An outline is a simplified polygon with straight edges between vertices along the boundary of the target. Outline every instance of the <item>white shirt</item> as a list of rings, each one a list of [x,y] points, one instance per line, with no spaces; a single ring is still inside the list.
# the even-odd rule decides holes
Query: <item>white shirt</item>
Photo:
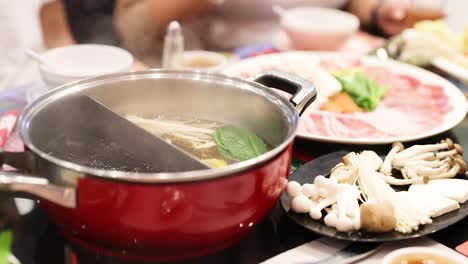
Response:
[[[42,34],[39,17],[40,8],[45,2],[49,2],[52,0],[0,0],[0,90],[10,89],[20,85],[27,84],[41,79],[40,78],[36,62],[26,57],[25,50],[29,48],[40,52],[44,50]]]

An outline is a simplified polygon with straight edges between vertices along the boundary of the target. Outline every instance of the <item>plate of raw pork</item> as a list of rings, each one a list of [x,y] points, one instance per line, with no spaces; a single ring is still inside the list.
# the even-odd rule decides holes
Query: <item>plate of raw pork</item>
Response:
[[[267,70],[278,70],[296,74],[314,82],[319,95],[316,100],[301,117],[297,135],[301,138],[319,141],[352,144],[386,144],[398,141],[403,142],[411,141],[435,135],[451,129],[463,120],[467,112],[467,103],[463,94],[456,86],[442,77],[421,68],[390,60],[382,60],[372,57],[342,53],[324,52],[285,52],[254,57],[233,64],[224,69],[222,73],[243,78],[248,78],[259,72]]]

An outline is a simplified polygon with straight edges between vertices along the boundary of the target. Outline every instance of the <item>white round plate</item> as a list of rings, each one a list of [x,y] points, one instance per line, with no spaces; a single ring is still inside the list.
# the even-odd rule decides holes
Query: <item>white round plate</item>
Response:
[[[468,69],[462,67],[454,63],[449,60],[442,58],[435,58],[432,62],[433,65],[438,68],[442,70],[456,78],[462,81],[466,84],[468,84]]]
[[[464,95],[455,85],[438,75],[417,67],[391,60],[380,60],[374,57],[332,52],[286,52],[255,57],[234,63],[223,70],[223,74],[245,78],[264,70],[279,70],[296,74],[298,70],[319,65],[327,70],[354,67],[363,67],[365,72],[373,75],[380,84],[383,79],[390,88],[376,109],[370,112],[347,114],[342,114],[310,108],[301,116],[297,136],[301,138],[317,141],[350,144],[386,144],[399,141],[404,142],[421,139],[447,131],[457,125],[465,118],[468,107]]]

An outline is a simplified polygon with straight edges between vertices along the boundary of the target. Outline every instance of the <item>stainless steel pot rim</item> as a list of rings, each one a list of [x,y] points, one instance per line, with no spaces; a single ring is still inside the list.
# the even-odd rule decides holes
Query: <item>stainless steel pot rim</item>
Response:
[[[185,70],[173,70],[153,69],[144,71],[110,74],[72,82],[58,87],[47,93],[31,104],[26,107],[19,118],[19,129],[20,135],[24,143],[29,149],[42,158],[59,166],[91,176],[111,180],[125,181],[139,183],[170,183],[189,182],[214,179],[232,175],[264,163],[274,158],[284,150],[291,144],[295,137],[299,116],[293,105],[286,99],[271,89],[255,82],[246,80],[217,73],[211,73],[199,71]],[[286,107],[286,111],[292,114],[288,115],[289,129],[287,137],[282,143],[266,153],[258,157],[249,160],[236,163],[223,168],[173,173],[140,173],[110,170],[97,169],[76,164],[65,160],[59,159],[40,150],[32,143],[28,132],[31,121],[35,113],[48,103],[62,96],[92,87],[99,84],[118,81],[145,78],[164,78],[162,77],[179,78],[183,79],[190,78],[196,81],[212,81],[216,80],[235,85],[242,89],[247,89],[261,95],[265,96],[281,107]]]

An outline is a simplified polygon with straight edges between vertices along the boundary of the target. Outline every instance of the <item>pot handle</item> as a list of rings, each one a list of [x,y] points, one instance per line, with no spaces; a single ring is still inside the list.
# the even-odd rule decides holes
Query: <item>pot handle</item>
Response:
[[[304,112],[307,107],[316,99],[317,93],[315,86],[309,81],[305,79],[295,75],[279,71],[267,71],[256,74],[248,79],[261,84],[265,86],[278,89],[289,93],[293,95],[290,100],[290,101],[295,107],[300,116]]]
[[[31,194],[40,198],[48,200],[52,202],[68,208],[76,208],[76,190],[73,188],[62,187],[50,184],[47,179],[28,175],[20,172],[9,172],[1,170],[0,173],[0,191],[7,191],[15,193],[20,192]],[[0,165],[6,164],[20,168],[24,168],[31,160],[32,155],[28,152],[6,152],[0,151]]]

